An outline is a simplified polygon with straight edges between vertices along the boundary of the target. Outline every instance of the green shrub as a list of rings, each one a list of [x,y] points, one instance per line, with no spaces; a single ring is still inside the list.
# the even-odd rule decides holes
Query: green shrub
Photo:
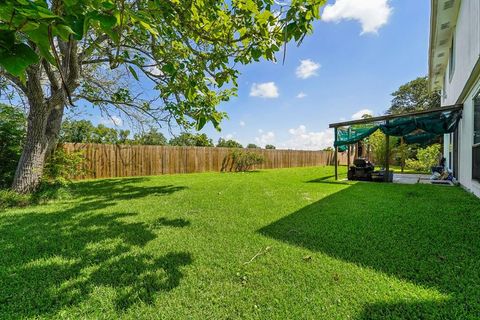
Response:
[[[0,188],[10,187],[11,183],[12,183],[16,168],[22,149],[22,145],[25,135],[25,118],[23,112],[16,107],[0,104]]]
[[[417,159],[407,159],[405,162],[407,168],[417,171],[429,172],[432,166],[438,165],[440,152],[441,152],[441,144],[433,144],[433,145],[423,148],[418,149],[417,154]]]
[[[14,207],[21,207],[30,204],[30,196],[28,195],[23,195],[15,192],[11,190],[3,189],[4,190],[0,190],[0,210],[7,208]]]
[[[264,162],[264,157],[258,153],[241,150],[236,150],[231,153],[232,167],[235,171],[239,172],[243,172],[251,170],[253,166],[261,164]]]
[[[36,192],[32,194],[30,200],[30,204],[44,204],[54,200],[64,200],[72,198],[72,185],[64,181],[43,181],[42,183]]]
[[[64,185],[71,181],[72,178],[85,173],[84,165],[85,159],[83,152],[79,151],[68,153],[60,144],[53,154],[49,158],[44,169],[43,180],[45,183],[53,185]]]

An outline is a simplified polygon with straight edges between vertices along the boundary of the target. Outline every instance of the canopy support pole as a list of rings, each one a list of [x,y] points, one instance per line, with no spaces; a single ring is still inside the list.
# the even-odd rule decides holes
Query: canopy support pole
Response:
[[[347,146],[347,170],[349,169],[351,161],[351,146],[349,143]],[[351,127],[348,127],[348,137],[350,141],[351,135]]]
[[[338,180],[338,148],[339,147],[335,146],[334,158],[335,164],[335,180]],[[336,145],[337,137],[337,128],[334,128],[335,143]]]
[[[387,133],[386,136],[386,145],[385,164],[385,177],[384,175],[385,182],[389,182],[389,169],[390,151],[390,137]],[[386,122],[386,125],[390,124],[389,123],[388,119]]]
[[[350,166],[350,162],[351,162],[350,158],[351,156],[350,152],[351,148],[349,144],[347,147],[347,168],[351,167]]]

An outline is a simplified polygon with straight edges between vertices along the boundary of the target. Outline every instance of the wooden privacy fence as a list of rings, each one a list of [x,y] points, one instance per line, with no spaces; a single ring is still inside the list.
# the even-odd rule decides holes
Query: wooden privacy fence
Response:
[[[168,174],[216,171],[228,171],[229,154],[236,149],[212,147],[185,147],[163,146],[128,145],[90,144],[81,144],[67,143],[62,146],[68,152],[81,151],[85,159],[84,166],[84,174],[74,177],[75,179],[101,178],[158,175]],[[263,155],[265,160],[263,164],[256,166],[255,169],[266,169],[334,165],[334,152],[330,151],[268,150],[264,149],[243,149]],[[339,153],[338,160],[340,165],[347,163],[346,155]]]

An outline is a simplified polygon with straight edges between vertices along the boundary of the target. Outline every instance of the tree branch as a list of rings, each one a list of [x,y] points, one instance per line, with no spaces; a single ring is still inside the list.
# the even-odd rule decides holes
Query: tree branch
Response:
[[[17,87],[25,94],[27,94],[27,88],[18,77],[14,76],[7,72],[3,70],[0,70],[0,76],[4,77],[5,78],[11,82]]]

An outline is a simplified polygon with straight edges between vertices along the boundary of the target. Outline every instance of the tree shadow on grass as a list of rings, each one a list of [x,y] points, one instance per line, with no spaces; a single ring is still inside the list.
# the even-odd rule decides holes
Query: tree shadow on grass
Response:
[[[480,201],[459,188],[443,188],[434,186],[418,185],[410,186],[387,184],[358,183],[310,205],[259,230],[264,235],[312,250],[322,252],[336,258],[370,268],[422,286],[434,288],[450,296],[450,300],[440,303],[431,302],[419,303],[376,304],[365,307],[364,318],[400,317],[410,314],[415,318],[439,317],[444,318],[474,318],[480,315]]]
[[[158,186],[143,186],[140,184],[151,180],[148,178],[142,177],[140,178],[110,179],[106,179],[76,182],[73,186],[75,194],[85,200],[98,199],[100,198],[104,200],[125,200],[154,195],[168,195],[187,188],[183,186],[166,185]]]
[[[139,302],[153,303],[157,294],[161,292],[166,292],[178,286],[183,275],[181,269],[193,261],[189,252],[169,252],[163,255],[157,255],[145,252],[143,248],[146,244],[156,238],[156,234],[166,227],[180,228],[189,226],[190,222],[182,219],[172,219],[160,218],[152,223],[140,222],[130,222],[137,213],[107,213],[100,210],[111,205],[118,199],[137,198],[154,191],[160,194],[169,194],[182,189],[182,187],[167,186],[142,188],[135,186],[124,185],[115,189],[123,191],[100,194],[97,200],[91,200],[51,213],[38,213],[38,207],[23,213],[0,214],[0,316],[8,318],[17,318],[41,316],[54,316],[60,309],[77,305],[91,298],[92,293],[100,287],[113,288],[115,296],[111,299],[116,309],[120,312]]]

